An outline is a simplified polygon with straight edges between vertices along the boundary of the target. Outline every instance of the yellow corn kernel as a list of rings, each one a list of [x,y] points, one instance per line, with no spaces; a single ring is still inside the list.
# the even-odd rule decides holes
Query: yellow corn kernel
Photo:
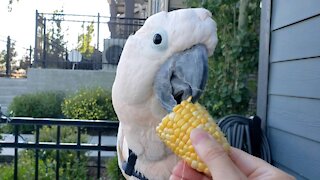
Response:
[[[197,170],[204,173],[209,174],[209,171],[206,165],[203,163],[195,152],[195,151],[190,140],[190,135],[191,131],[195,128],[202,128],[215,138],[218,142],[222,144],[223,148],[229,152],[230,146],[226,139],[224,135],[216,124],[214,120],[209,114],[204,107],[203,107],[198,103],[192,104],[191,97],[183,101],[178,105],[173,108],[173,111],[163,118],[161,122],[156,129],[157,133],[162,141],[175,153],[180,157],[185,160],[188,165]]]

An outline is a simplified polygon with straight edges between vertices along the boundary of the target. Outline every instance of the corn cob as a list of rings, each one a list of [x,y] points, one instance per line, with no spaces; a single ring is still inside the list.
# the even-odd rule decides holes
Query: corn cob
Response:
[[[195,151],[192,145],[190,138],[190,132],[195,128],[202,128],[218,141],[223,146],[226,151],[229,151],[230,146],[221,130],[214,120],[209,114],[204,107],[203,107],[198,103],[193,104],[190,97],[179,104],[173,108],[173,112],[170,113],[163,118],[161,122],[156,129],[157,133],[162,141],[177,155],[181,158],[185,160],[187,164],[198,171],[203,173],[210,174],[208,168],[198,156]]]

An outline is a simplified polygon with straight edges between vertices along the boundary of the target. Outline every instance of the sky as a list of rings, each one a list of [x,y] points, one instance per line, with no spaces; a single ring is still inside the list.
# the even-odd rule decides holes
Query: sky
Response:
[[[8,35],[16,42],[16,49],[18,53],[18,57],[21,57],[27,53],[26,48],[29,48],[30,46],[34,47],[35,35],[35,13],[37,9],[39,13],[53,13],[54,10],[59,10],[63,9],[65,14],[97,15],[99,12],[101,16],[109,16],[110,12],[109,7],[107,0],[20,0],[12,5],[12,11],[8,13],[8,0],[0,0],[0,51],[6,49],[6,41]],[[64,32],[65,33],[65,37],[69,42],[68,49],[73,49],[76,45],[77,37],[79,34],[79,29],[82,23],[69,23],[64,27],[68,26],[69,30]],[[108,29],[106,24],[100,26],[100,45],[99,49],[103,51],[103,39],[108,37],[109,34]],[[96,37],[94,37],[94,38],[96,42]]]

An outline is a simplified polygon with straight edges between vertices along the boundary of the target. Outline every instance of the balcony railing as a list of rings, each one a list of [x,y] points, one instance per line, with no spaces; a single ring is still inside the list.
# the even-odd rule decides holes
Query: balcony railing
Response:
[[[116,145],[105,145],[101,143],[102,133],[112,130],[118,129],[118,122],[113,121],[101,120],[86,120],[64,119],[36,118],[23,118],[17,117],[13,118],[9,118],[2,116],[0,119],[0,125],[8,124],[14,126],[14,142],[8,142],[0,141],[0,148],[14,148],[14,179],[17,180],[18,178],[18,149],[33,149],[35,153],[35,167],[34,169],[35,179],[38,179],[39,171],[39,150],[56,150],[56,168],[55,166],[56,179],[59,179],[60,157],[60,150],[69,150],[76,151],[79,159],[80,155],[80,151],[97,151],[97,170],[96,175],[98,180],[101,176],[101,151],[109,151],[116,152]],[[61,132],[61,127],[66,127],[69,126],[77,127],[77,139],[76,143],[64,143],[60,142]],[[41,142],[39,136],[40,138],[40,128],[43,126],[56,126],[57,130],[56,134],[57,138],[56,142]],[[19,141],[19,126],[26,125],[35,126],[35,130],[34,132],[35,138],[34,142],[23,142]],[[92,143],[90,144],[81,142],[82,128],[94,128],[98,135],[98,143]]]

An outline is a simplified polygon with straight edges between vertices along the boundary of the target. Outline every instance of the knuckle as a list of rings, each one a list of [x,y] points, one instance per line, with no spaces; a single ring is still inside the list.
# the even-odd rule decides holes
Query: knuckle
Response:
[[[204,153],[204,159],[202,159],[206,162],[212,162],[217,160],[218,159],[227,155],[225,151],[222,147],[218,146],[215,146],[211,148],[206,150]]]

